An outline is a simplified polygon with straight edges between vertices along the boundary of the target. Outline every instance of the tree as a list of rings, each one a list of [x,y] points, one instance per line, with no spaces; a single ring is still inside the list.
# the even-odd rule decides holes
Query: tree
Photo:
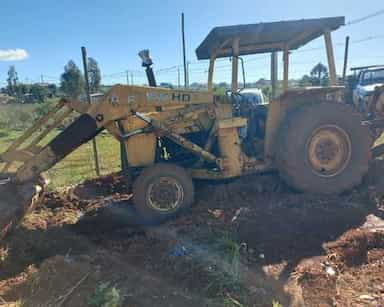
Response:
[[[83,92],[84,86],[84,79],[79,69],[74,62],[75,61],[70,60],[64,68],[64,72],[61,76],[61,89],[65,95],[66,96],[72,98],[78,98],[79,95]]]
[[[224,82],[220,82],[217,86],[220,88],[228,89],[230,86],[228,83]]]
[[[304,75],[299,82],[299,86],[302,87],[308,87],[314,85],[314,81],[313,77],[307,76],[309,75]]]
[[[99,91],[101,79],[101,73],[96,60],[90,57],[88,59],[88,71],[89,85],[90,91],[91,93],[95,93]]]
[[[16,101],[20,103],[22,103],[26,102],[25,100],[25,96],[28,92],[29,91],[29,87],[25,84],[21,83],[17,83],[14,87],[14,96],[16,97]]]
[[[313,67],[310,73],[310,74],[313,79],[313,85],[322,85],[328,81],[328,71],[327,67],[323,64],[321,63],[319,63]]]
[[[52,83],[48,85],[48,94],[51,98],[57,96],[57,88],[56,84]]]
[[[33,101],[40,103],[45,101],[46,96],[48,95],[48,88],[38,84],[33,84],[30,89],[30,92],[32,100]]]
[[[16,86],[18,82],[18,76],[14,65],[11,65],[9,68],[8,73],[7,84],[7,91],[8,95],[13,96],[17,95],[16,90]]]

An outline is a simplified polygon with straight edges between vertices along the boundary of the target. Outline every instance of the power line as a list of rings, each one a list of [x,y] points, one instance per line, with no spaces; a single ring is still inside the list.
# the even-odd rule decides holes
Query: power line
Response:
[[[171,73],[177,73],[177,70],[183,66],[181,65],[177,65],[175,66],[171,66],[156,70],[156,73],[160,73],[164,74]],[[374,36],[371,36],[365,37],[355,41],[352,41],[351,44],[355,44],[378,39],[383,39],[384,35],[378,35]],[[259,57],[249,58],[244,61],[246,63],[257,61],[267,60],[266,59],[270,57],[268,56],[261,56],[263,57],[257,56]],[[298,50],[295,52],[309,52],[313,51],[322,50],[325,48],[323,47],[315,47],[313,48]],[[190,65],[208,65],[208,61],[193,61],[195,62],[190,62]],[[208,72],[206,68],[198,68],[196,69],[190,69],[190,72],[200,73],[204,72]],[[220,65],[222,66],[217,66],[215,67],[215,71],[220,69],[230,67],[226,65]],[[344,42],[338,42],[334,44],[340,46],[344,45]],[[221,61],[220,62],[228,60],[223,58],[224,59],[217,59]]]
[[[176,72],[179,68],[180,70],[181,65],[173,65],[175,66],[167,67],[155,70],[156,73],[165,73],[169,72],[174,71]]]
[[[143,71],[133,70],[125,70],[123,71],[107,74],[103,74],[101,78],[107,79],[118,80],[126,79],[127,73],[129,73],[130,78],[132,82],[134,74],[136,79],[141,79],[146,77]],[[166,67],[156,70],[156,73],[165,74],[177,74],[182,65],[173,65],[175,66]],[[351,44],[356,44],[368,41],[380,39],[384,39],[384,35],[374,35],[372,36],[368,36],[351,42]],[[245,59],[245,63],[260,61],[269,58],[269,56],[262,56],[258,55],[257,57],[253,57]],[[208,68],[197,67],[194,69],[190,69],[189,71],[194,74],[202,74],[208,72]],[[214,71],[221,71],[221,72],[232,69],[231,68],[229,61],[228,64],[216,66]],[[43,74],[44,80],[57,83],[60,81],[60,78]],[[304,52],[308,52],[320,50],[324,50],[324,47],[313,47],[315,48],[303,49],[295,51],[295,53]],[[196,61],[194,62],[190,62],[190,65],[196,66],[199,65],[208,65],[208,61]],[[379,15],[382,11],[380,11],[365,17],[358,19],[363,20]],[[217,59],[217,62],[221,63],[229,60],[225,58],[220,58],[222,59]],[[344,42],[339,42],[334,45],[344,45]],[[297,65],[307,64],[302,62],[300,63],[294,63]],[[384,56],[370,56],[379,58]],[[28,79],[34,83],[33,79]],[[383,9],[382,13],[384,13]]]
[[[377,35],[375,36],[371,36],[358,40],[351,42],[354,44],[363,42],[373,40],[379,39],[383,39],[384,37],[384,35]]]
[[[371,41],[369,40],[383,39],[384,37],[384,35],[376,35],[374,36],[369,36],[362,38],[358,40],[353,41],[349,44],[357,44],[362,42]],[[322,50],[325,48],[318,46],[320,47],[315,47],[306,49],[296,50],[295,53],[305,52],[309,52],[318,50]],[[338,42],[334,44],[337,46],[343,46],[344,44],[344,42]]]
[[[346,24],[346,26],[356,24],[364,21],[378,16],[384,14],[384,9],[382,9],[380,10],[375,12],[360,18],[355,19],[350,21]]]
[[[155,70],[157,74],[164,74],[177,73],[178,69],[182,68],[182,65],[175,65],[166,67]],[[383,39],[384,35],[376,35],[374,36],[368,36],[355,41],[352,41],[351,44],[355,44],[378,39]],[[114,78],[119,77],[126,76],[126,71],[117,72],[101,76],[104,78]],[[244,61],[246,63],[265,60],[270,57],[268,55],[264,56],[260,56],[249,58]],[[296,49],[295,53],[304,52],[310,52],[324,49],[324,47],[315,47],[313,48],[297,50]],[[384,10],[382,10],[359,19],[360,20],[371,18],[377,16],[382,13],[384,13]],[[207,72],[207,68],[198,68],[196,69],[190,69],[190,72],[196,73],[200,73]],[[194,61],[189,63],[189,65],[208,65],[208,61]],[[229,66],[225,65],[215,66],[215,71],[225,69],[229,69]],[[143,75],[145,73],[141,71],[132,71],[128,71],[131,73]],[[217,62],[229,61],[223,57],[222,59],[217,59]],[[344,42],[339,42],[334,45],[340,46],[344,45]]]

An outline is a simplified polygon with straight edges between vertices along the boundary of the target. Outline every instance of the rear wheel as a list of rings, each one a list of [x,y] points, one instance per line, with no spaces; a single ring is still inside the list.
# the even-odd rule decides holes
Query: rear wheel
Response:
[[[193,204],[194,194],[194,189],[192,180],[189,174],[182,168],[172,164],[159,163],[155,165],[151,166],[144,170],[136,180],[133,186],[134,204],[143,222],[153,224],[158,223],[173,217]]]
[[[360,183],[368,169],[370,157],[370,149],[373,142],[368,128],[361,125],[362,117],[359,113],[354,112],[352,108],[340,103],[323,102],[301,107],[287,116],[287,120],[281,129],[278,145],[277,162],[280,173],[288,184],[300,190],[317,193],[338,193],[351,188]]]

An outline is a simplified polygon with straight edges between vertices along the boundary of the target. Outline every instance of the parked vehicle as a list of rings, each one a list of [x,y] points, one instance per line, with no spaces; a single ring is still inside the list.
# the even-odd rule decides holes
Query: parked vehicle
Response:
[[[251,103],[257,105],[263,105],[267,103],[263,93],[261,89],[255,88],[247,88],[240,90],[240,94],[248,101],[246,102]]]
[[[384,66],[371,66],[373,67],[360,68],[361,69],[358,73],[356,79],[356,83],[353,92],[353,102],[356,107],[361,111],[366,112],[368,111],[368,106],[370,103],[369,99],[372,99],[375,89],[384,85]],[[354,69],[355,70],[359,68]]]

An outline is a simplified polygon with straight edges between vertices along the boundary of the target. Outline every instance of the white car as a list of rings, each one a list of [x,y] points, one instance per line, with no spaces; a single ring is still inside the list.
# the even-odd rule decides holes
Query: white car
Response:
[[[353,101],[356,106],[361,110],[366,110],[367,104],[369,100],[374,92],[376,87],[384,86],[384,67],[374,67],[376,68],[367,69],[360,72],[358,76],[357,84],[353,92]]]
[[[254,105],[262,105],[267,104],[265,100],[265,98],[261,89],[255,88],[244,88],[246,89],[241,89],[239,92],[241,95],[243,97],[250,103]]]

